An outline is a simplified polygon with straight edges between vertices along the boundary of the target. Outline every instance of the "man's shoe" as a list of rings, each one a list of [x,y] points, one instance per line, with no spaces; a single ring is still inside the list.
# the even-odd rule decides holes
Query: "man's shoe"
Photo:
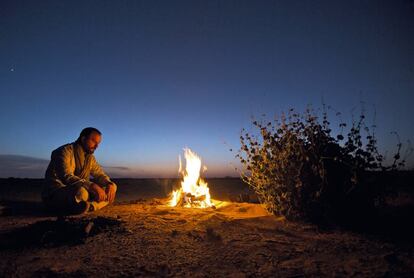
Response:
[[[109,204],[109,202],[105,201],[98,202],[92,201],[91,203],[90,201],[90,206],[89,211],[96,211],[100,209],[101,209]]]

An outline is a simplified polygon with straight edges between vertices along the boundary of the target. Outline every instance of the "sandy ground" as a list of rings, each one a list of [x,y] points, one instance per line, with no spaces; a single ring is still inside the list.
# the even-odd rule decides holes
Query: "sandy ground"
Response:
[[[115,277],[159,276],[202,277],[300,277],[304,276],[363,277],[412,277],[414,272],[414,255],[412,245],[405,242],[395,242],[353,232],[337,230],[321,230],[312,225],[286,221],[282,218],[268,215],[260,204],[223,201],[215,201],[217,209],[168,208],[165,198],[151,198],[146,200],[119,200],[116,204],[86,215],[58,218],[44,214],[39,203],[25,201],[15,202],[12,211],[6,207],[12,203],[2,202],[3,214],[0,218],[0,277],[47,277],[51,276],[74,277],[96,276]]]

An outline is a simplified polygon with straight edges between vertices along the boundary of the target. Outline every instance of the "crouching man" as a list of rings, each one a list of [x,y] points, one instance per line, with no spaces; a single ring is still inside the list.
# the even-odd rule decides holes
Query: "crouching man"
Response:
[[[58,148],[52,152],[50,163],[45,174],[45,185],[42,192],[42,199],[47,208],[54,212],[61,214],[81,214],[90,211],[96,210],[114,202],[117,189],[116,185],[105,173],[97,162],[93,154],[101,141],[101,132],[95,128],[89,127],[82,130],[79,137],[75,142],[64,145]],[[90,182],[90,176],[93,176],[95,182]]]

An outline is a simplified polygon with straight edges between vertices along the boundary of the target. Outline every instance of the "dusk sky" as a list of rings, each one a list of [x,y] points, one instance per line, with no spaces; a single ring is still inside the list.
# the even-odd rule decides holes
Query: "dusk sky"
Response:
[[[241,128],[250,126],[250,117],[265,114],[272,116],[293,107],[302,112],[309,103],[318,108],[322,99],[341,113],[344,120],[350,121],[352,112],[358,116],[360,100],[366,103],[368,123],[372,122],[375,106],[378,142],[382,150],[393,151],[397,142],[390,131],[397,131],[403,143],[414,140],[413,108],[414,98],[414,1],[194,1],[4,1],[0,2],[0,155],[0,175],[9,176],[7,155],[18,155],[48,160],[53,149],[75,140],[84,127],[92,126],[102,130],[103,140],[95,154],[99,162],[115,175],[135,177],[173,177],[177,175],[178,157],[184,147],[189,147],[199,154],[207,168],[207,176],[237,175],[233,169],[236,161],[229,148],[238,149]],[[42,177],[44,165],[34,172],[26,165],[19,170],[19,176]]]

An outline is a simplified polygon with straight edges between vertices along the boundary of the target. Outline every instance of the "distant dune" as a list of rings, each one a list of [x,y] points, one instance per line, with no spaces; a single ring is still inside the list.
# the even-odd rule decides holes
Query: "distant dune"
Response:
[[[10,155],[0,154],[0,178],[7,178],[11,177],[18,178],[43,178],[49,162],[49,160],[40,158],[18,155]],[[129,167],[116,165],[102,165],[103,168],[108,175],[112,178],[178,178],[178,165],[166,165],[162,161],[158,164],[142,164]],[[238,173],[231,167],[227,165],[224,167],[221,165],[211,165],[205,177],[209,178],[234,177],[238,177]]]
[[[49,162],[48,160],[33,157],[17,155],[0,155],[0,177],[16,177],[23,178],[27,177],[34,178],[39,178],[43,177]]]
[[[34,157],[18,155],[0,155],[0,178],[6,178],[10,177],[21,178],[43,178],[46,170],[49,163],[49,160]],[[113,177],[130,177],[131,172],[128,167],[116,166],[103,166],[106,172]]]

